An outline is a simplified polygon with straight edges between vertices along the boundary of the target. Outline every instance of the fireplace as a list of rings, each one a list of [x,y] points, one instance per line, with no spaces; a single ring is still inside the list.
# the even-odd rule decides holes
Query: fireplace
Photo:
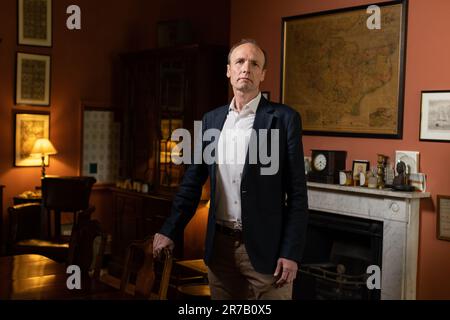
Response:
[[[417,260],[419,237],[419,208],[421,199],[431,197],[429,192],[398,192],[383,190],[308,182],[308,201],[312,219],[305,258],[300,267],[298,278],[319,282],[319,296],[316,292],[312,298],[345,299],[416,299]],[[361,272],[368,263],[380,266],[381,272],[381,293],[373,290],[368,292],[358,291],[358,284],[363,283],[363,276]],[[295,283],[295,297],[299,298],[302,292],[298,290],[299,283]],[[359,255],[359,260],[354,258]]]
[[[382,258],[383,222],[379,221],[354,217],[333,214],[311,210],[309,217],[307,239],[304,255],[297,279],[294,284],[293,299],[340,300],[355,300],[380,299],[380,290],[374,289],[370,291],[367,287],[366,282],[368,275],[366,271],[368,266],[373,265],[381,266]]]

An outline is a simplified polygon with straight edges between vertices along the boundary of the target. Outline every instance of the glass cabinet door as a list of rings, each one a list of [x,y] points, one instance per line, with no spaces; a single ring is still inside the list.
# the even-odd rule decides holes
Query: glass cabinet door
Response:
[[[171,134],[175,129],[182,128],[184,122],[180,119],[161,119],[161,137],[159,145],[159,186],[164,187],[173,188],[178,186],[181,181],[183,170],[183,165],[177,165],[173,163],[171,157],[178,142],[171,140]],[[180,153],[177,155],[182,156]]]
[[[174,115],[178,114],[182,114],[185,108],[185,96],[186,84],[185,77],[186,69],[185,67],[186,63],[181,59],[177,59],[171,60],[162,61],[160,67],[160,102],[161,112]]]

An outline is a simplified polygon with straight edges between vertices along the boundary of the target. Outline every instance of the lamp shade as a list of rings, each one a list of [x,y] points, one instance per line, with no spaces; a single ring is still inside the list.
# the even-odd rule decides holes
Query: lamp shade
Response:
[[[34,144],[32,149],[31,154],[38,155],[50,155],[57,154],[57,151],[49,140],[45,138],[40,138],[42,139],[37,139]]]

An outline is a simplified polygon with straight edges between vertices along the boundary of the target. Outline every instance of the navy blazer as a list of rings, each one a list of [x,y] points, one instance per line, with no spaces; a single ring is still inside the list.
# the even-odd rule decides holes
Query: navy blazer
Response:
[[[241,198],[243,237],[247,252],[255,270],[261,273],[272,274],[275,270],[278,258],[282,257],[300,262],[306,241],[307,215],[307,194],[301,133],[301,122],[300,115],[288,106],[267,101],[262,96],[256,112],[253,128],[257,133],[259,129],[279,129],[279,171],[273,175],[260,175],[260,169],[265,166],[260,163],[249,164],[248,151],[241,181]],[[173,200],[171,213],[159,232],[174,240],[182,234],[185,227],[194,214],[200,200],[203,185],[210,175],[210,181],[211,199],[208,220],[204,260],[207,265],[212,255],[216,221],[215,206],[216,164],[190,164],[186,171],[178,191]],[[202,120],[202,131],[212,128],[222,130],[229,108],[229,104],[218,108],[205,114]],[[267,143],[270,144],[270,134],[268,134]],[[204,142],[203,149],[208,144]]]

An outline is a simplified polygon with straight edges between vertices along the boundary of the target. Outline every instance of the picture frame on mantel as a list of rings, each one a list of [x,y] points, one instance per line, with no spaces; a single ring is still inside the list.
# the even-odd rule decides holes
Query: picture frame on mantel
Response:
[[[408,174],[415,174],[419,173],[419,157],[420,153],[417,151],[408,151],[396,150],[395,153],[395,164],[396,164],[400,161],[404,162],[407,168],[408,172]]]
[[[365,174],[369,169],[370,171],[370,162],[367,160],[353,160],[352,165],[352,176],[354,180],[359,180],[359,177],[360,173],[364,173]]]
[[[25,45],[52,47],[52,0],[18,0],[18,45]]]
[[[29,105],[50,106],[50,88],[51,66],[51,57],[47,55],[32,54],[19,52],[17,54],[16,77],[16,104],[21,105]]]
[[[446,195],[437,195],[437,238],[441,240],[445,240],[450,241],[450,196]]]
[[[420,132],[420,141],[450,142],[450,90],[448,91],[422,91],[421,96],[421,109]]]
[[[404,83],[405,73],[405,49],[407,6],[407,0],[380,3],[376,4],[381,10],[381,30],[373,30],[368,27],[367,5],[320,12],[282,18],[281,102],[292,107],[302,115],[303,134],[308,135],[337,136],[402,139],[403,126]]]

